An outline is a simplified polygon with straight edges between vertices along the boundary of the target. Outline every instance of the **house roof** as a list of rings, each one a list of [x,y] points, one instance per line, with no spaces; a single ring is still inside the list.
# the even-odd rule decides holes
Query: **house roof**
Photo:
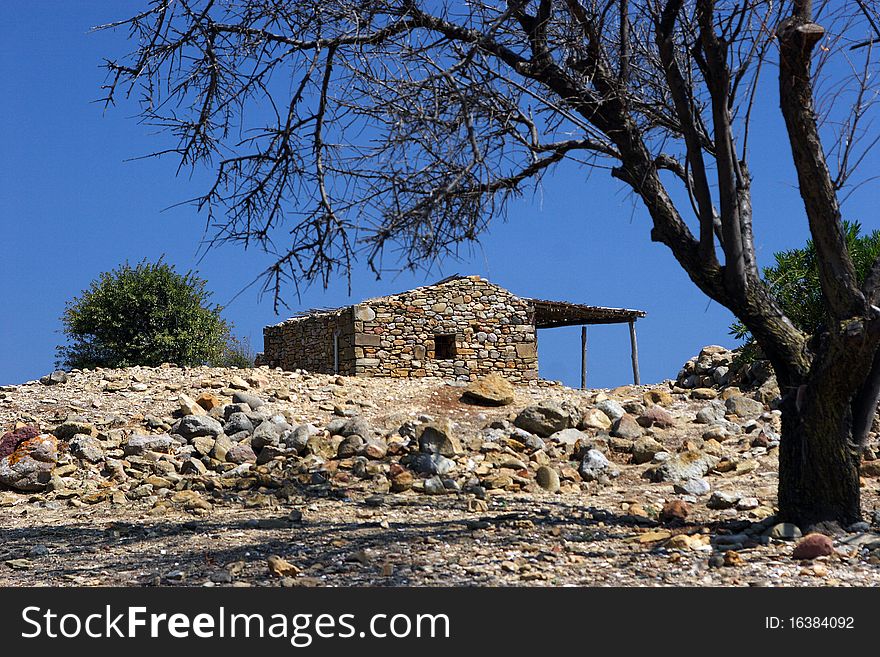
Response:
[[[630,322],[646,316],[646,312],[639,310],[614,308],[576,304],[568,302],[533,299],[524,299],[533,305],[534,311],[534,322],[537,329],[590,324],[605,324]]]
[[[644,311],[638,310],[585,305],[562,301],[543,300],[524,297],[518,297],[533,306],[533,322],[538,329],[578,325],[624,323],[634,321],[647,315]],[[307,317],[341,312],[352,306],[336,308],[315,308],[298,313],[286,321],[296,321]],[[418,287],[414,290],[434,287],[458,280],[468,278],[475,280],[485,280],[478,276],[462,276],[457,274],[432,284]],[[363,300],[355,306],[392,298],[404,293],[399,293]]]

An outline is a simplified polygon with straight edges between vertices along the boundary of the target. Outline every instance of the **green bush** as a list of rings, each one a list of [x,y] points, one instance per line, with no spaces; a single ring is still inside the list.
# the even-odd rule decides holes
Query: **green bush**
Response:
[[[230,338],[230,325],[220,317],[221,307],[207,305],[210,294],[206,289],[206,281],[190,272],[182,275],[160,260],[155,264],[144,261],[133,268],[127,263],[114,271],[102,273],[81,296],[67,303],[61,319],[68,344],[57,347],[58,364],[70,368],[154,366],[169,362],[182,366],[193,366],[211,363],[220,359],[227,349]]]
[[[814,244],[810,239],[804,248],[775,253],[775,266],[763,269],[763,277],[784,312],[798,328],[810,335],[814,334],[827,320],[819,278],[817,256]],[[880,231],[875,230],[868,235],[861,236],[861,223],[843,221],[847,247],[854,264],[859,284],[863,282],[872,264],[880,254]],[[747,361],[754,360],[759,354],[759,349],[747,328],[742,323],[734,323],[730,328],[731,334],[745,341],[742,357]]]

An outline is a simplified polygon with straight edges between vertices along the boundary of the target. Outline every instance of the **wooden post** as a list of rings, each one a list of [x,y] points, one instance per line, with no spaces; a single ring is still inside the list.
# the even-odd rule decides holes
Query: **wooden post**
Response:
[[[586,389],[587,359],[587,330],[586,326],[582,326],[581,333],[581,390]]]
[[[631,350],[633,374],[635,385],[640,385],[640,377],[638,359],[638,350],[635,325],[635,321],[631,320],[629,323],[631,343]]]

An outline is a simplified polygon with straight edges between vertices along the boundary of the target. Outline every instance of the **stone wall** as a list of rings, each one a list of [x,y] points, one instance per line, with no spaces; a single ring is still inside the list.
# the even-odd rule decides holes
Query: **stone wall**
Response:
[[[279,324],[264,328],[264,351],[259,358],[259,363],[288,370],[301,369],[317,373],[334,374],[334,334],[339,330],[338,343],[339,374],[348,375],[353,374],[355,361],[352,308],[348,307],[335,311],[323,312],[288,320]]]
[[[490,372],[497,372],[514,381],[529,381],[538,379],[537,340],[529,303],[476,275],[418,288],[396,295],[369,300],[343,310],[295,319],[264,329],[265,351],[260,362],[288,369],[300,368],[318,372],[333,372],[332,336],[335,330],[340,329],[340,374],[368,376],[415,377],[434,376],[471,380]],[[443,354],[438,345],[445,339],[452,354]]]

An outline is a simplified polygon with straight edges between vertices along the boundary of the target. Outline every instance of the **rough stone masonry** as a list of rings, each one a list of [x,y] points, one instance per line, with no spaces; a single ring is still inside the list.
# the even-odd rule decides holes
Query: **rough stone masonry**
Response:
[[[420,377],[431,376],[472,380],[491,372],[499,372],[512,381],[536,381],[538,377],[537,336],[532,303],[476,275],[450,279],[395,295],[377,298],[340,309],[313,312],[264,328],[264,352],[257,362],[289,370],[302,369],[318,373],[396,377]]]

